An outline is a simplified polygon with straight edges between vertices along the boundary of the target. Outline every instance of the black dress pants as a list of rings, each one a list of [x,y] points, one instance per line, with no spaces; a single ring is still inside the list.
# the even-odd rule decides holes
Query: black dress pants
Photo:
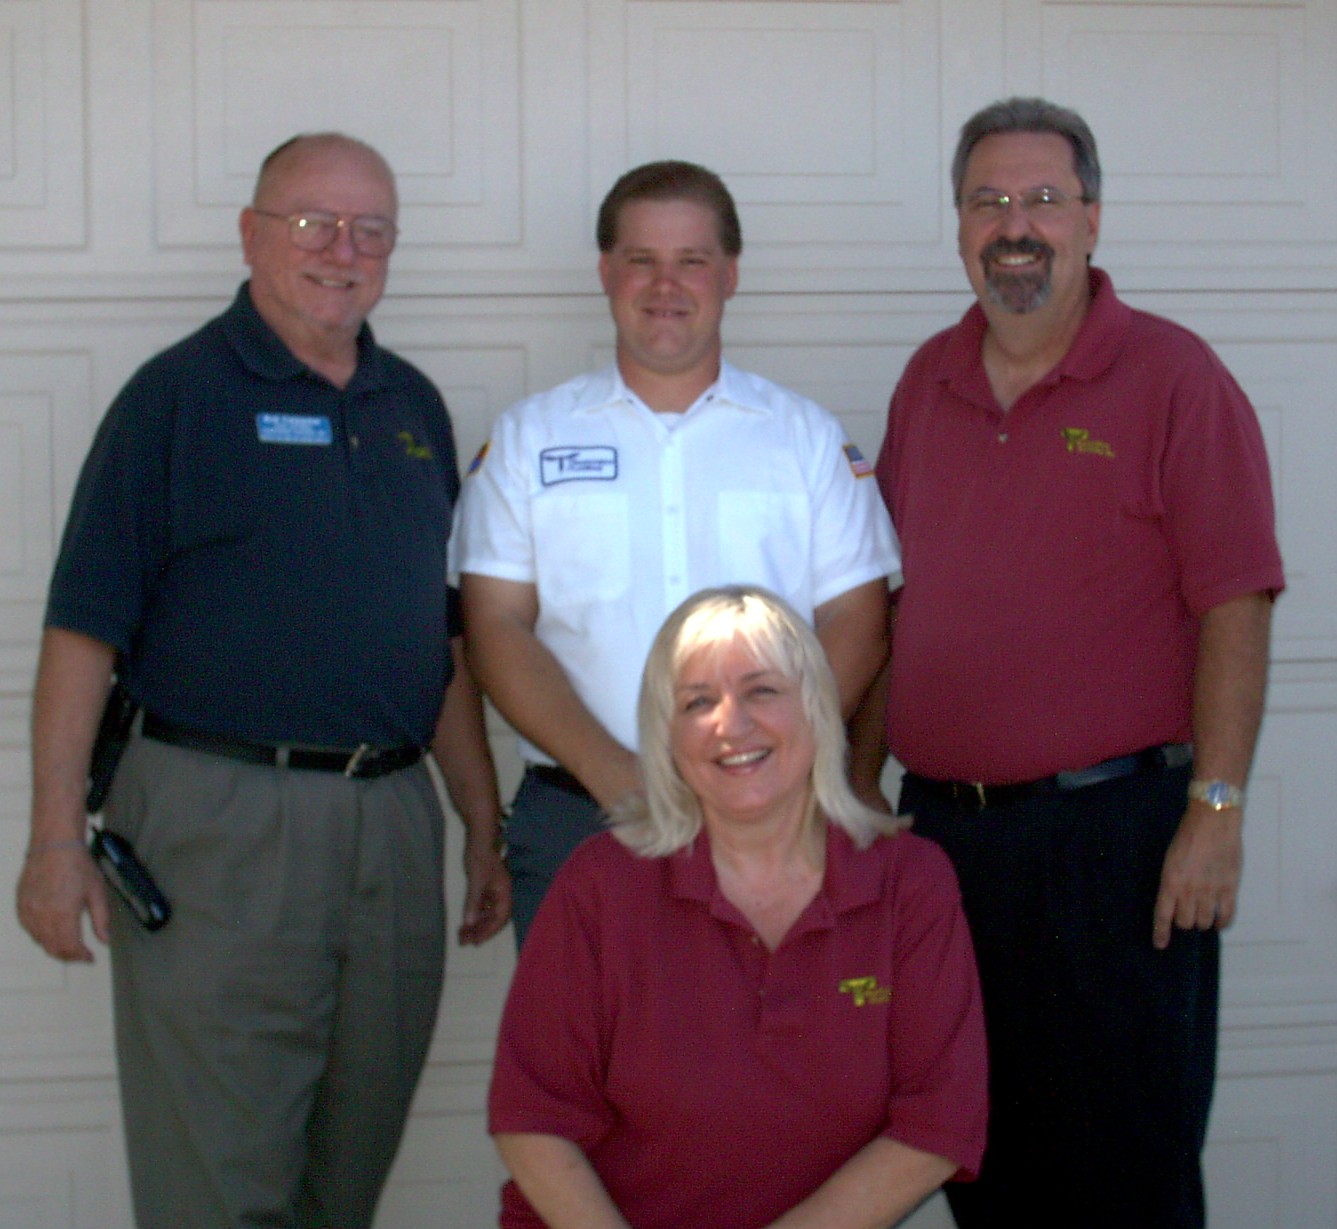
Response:
[[[1046,795],[970,814],[905,779],[899,809],[914,815],[913,830],[942,844],[956,868],[977,953],[990,1049],[990,1122],[987,1151],[978,1182],[948,1185],[949,1201],[959,1229],[1202,1229],[1205,1219],[1200,1161],[1215,1078],[1219,955],[1218,933],[1177,930],[1165,952],[1152,946],[1153,911],[1164,855],[1185,808],[1189,767]]]

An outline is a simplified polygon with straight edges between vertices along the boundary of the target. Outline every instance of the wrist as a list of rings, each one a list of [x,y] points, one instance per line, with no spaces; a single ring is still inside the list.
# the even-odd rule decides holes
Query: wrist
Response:
[[[25,860],[50,851],[75,848],[84,849],[87,847],[83,838],[70,837],[33,841],[28,846],[25,853]]]
[[[503,853],[506,845],[506,826],[509,816],[503,808],[489,818],[466,824],[466,844],[474,850],[483,849],[491,853]]]
[[[1240,787],[1221,778],[1194,778],[1189,783],[1187,795],[1190,801],[1198,802],[1217,812],[1229,810],[1242,810],[1245,802],[1245,791]]]

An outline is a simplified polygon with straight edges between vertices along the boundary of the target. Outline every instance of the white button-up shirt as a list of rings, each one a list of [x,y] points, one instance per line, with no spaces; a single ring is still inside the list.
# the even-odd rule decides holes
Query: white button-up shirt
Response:
[[[465,481],[452,548],[454,570],[536,585],[538,596],[537,636],[563,666],[582,701],[621,743],[636,748],[635,705],[647,650],[666,616],[685,598],[705,587],[731,583],[759,584],[783,596],[810,622],[818,605],[883,575],[899,584],[900,562],[895,536],[868,465],[833,416],[814,403],[755,375],[723,365],[718,381],[683,415],[655,415],[629,390],[614,367],[584,376],[521,402],[501,415]],[[522,740],[521,752],[529,762],[552,762]]]

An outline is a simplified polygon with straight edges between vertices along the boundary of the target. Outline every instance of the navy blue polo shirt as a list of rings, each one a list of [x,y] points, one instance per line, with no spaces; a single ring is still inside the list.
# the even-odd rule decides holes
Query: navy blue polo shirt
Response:
[[[256,313],[245,283],[228,311],[144,365],[120,393],[101,425],[79,481],[52,583],[45,622],[107,642],[119,652],[119,669],[133,696],[159,717],[208,731],[254,740],[332,745],[429,743],[451,670],[447,632],[446,547],[459,481],[452,431],[443,401],[425,375],[377,344],[364,324],[355,375],[342,391],[298,361]]]

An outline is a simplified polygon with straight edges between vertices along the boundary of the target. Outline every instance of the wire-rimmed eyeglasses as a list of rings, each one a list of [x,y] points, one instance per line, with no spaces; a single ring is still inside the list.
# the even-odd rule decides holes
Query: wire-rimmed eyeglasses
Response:
[[[299,249],[312,252],[322,251],[333,243],[340,229],[346,229],[356,253],[369,258],[387,258],[394,248],[398,229],[389,219],[376,215],[343,215],[320,210],[307,210],[291,214],[281,214],[252,206],[252,212],[260,216],[284,221],[288,224],[290,240]]]
[[[1076,196],[1048,186],[1041,186],[1014,194],[1005,193],[992,189],[982,188],[962,199],[961,208],[971,218],[982,220],[995,220],[1006,216],[1014,202],[1027,217],[1038,218],[1057,215],[1059,211],[1075,200],[1087,205],[1094,199],[1085,194]]]

